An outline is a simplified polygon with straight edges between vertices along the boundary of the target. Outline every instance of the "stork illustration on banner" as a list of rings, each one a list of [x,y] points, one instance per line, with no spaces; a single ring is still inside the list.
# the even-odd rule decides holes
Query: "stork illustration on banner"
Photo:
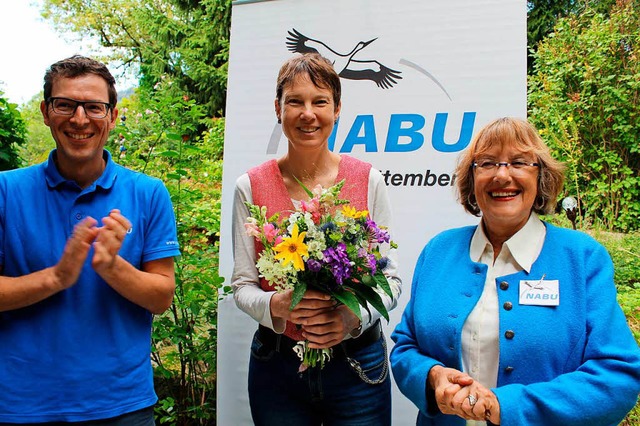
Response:
[[[385,89],[390,88],[401,79],[400,72],[385,66],[376,60],[372,60],[356,59],[357,54],[378,38],[372,39],[366,42],[362,41],[358,42],[350,52],[346,53],[340,53],[330,47],[322,41],[310,38],[302,34],[294,28],[292,31],[288,31],[288,35],[286,43],[287,47],[290,51],[298,53],[318,53],[331,61],[334,65],[336,71],[340,77],[353,80],[370,80],[376,83],[378,87]]]

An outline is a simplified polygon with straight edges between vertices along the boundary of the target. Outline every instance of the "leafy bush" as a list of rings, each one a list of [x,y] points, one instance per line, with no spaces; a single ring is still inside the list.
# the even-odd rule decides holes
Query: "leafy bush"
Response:
[[[606,247],[613,260],[615,267],[615,281],[618,288],[620,289],[624,287],[635,288],[640,288],[640,233],[619,234],[600,231],[593,232],[594,237]]]
[[[139,89],[139,94],[123,101],[121,112],[121,124],[117,126],[110,144],[111,150],[122,164],[163,179],[172,197],[178,228],[178,238],[182,255],[176,262],[176,290],[173,304],[167,312],[155,318],[153,336],[153,359],[155,367],[156,390],[160,400],[156,408],[156,423],[172,425],[215,425],[216,391],[215,381],[217,330],[217,310],[218,296],[223,280],[218,274],[218,252],[224,119],[205,119],[202,107],[195,102],[175,91],[170,81],[165,81],[155,87]],[[203,125],[208,129],[203,135],[196,133]]]
[[[42,91],[24,104],[20,105],[20,111],[25,121],[29,141],[19,147],[19,154],[25,165],[30,165],[44,162],[48,157],[49,152],[56,147],[55,141],[48,126],[44,124],[43,117],[40,108],[40,103],[43,97]]]
[[[637,125],[640,115],[640,39],[640,17],[632,0],[619,0],[607,18],[588,9],[580,14],[559,20],[553,33],[537,47],[535,74],[530,78],[529,97],[529,116],[557,156],[567,164],[567,195],[576,196],[580,202],[580,214],[586,221],[609,230],[626,231],[640,229],[640,129]]]
[[[21,163],[18,153],[18,147],[26,142],[26,126],[25,122],[17,108],[16,104],[11,103],[4,97],[4,93],[0,90],[0,170],[9,170],[19,167]]]

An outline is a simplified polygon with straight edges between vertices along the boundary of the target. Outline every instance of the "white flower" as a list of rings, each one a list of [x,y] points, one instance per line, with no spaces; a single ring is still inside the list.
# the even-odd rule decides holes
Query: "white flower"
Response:
[[[299,358],[301,362],[302,361],[304,360],[304,354],[306,350],[307,342],[305,341],[298,341],[296,345],[293,348],[293,350]]]

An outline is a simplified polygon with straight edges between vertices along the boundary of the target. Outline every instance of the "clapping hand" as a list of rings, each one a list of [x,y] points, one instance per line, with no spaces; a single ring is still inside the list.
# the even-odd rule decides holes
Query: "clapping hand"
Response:
[[[95,271],[102,275],[113,267],[116,258],[128,231],[131,227],[131,223],[121,214],[119,210],[113,208],[107,217],[102,218],[102,227],[98,228],[98,233],[94,243],[94,255],[92,261],[92,265]]]

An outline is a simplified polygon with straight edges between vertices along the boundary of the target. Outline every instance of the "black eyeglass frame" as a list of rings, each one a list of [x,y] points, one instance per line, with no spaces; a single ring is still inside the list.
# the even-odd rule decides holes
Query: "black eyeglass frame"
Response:
[[[96,119],[101,119],[106,117],[113,108],[111,104],[107,102],[95,101],[79,101],[74,99],[63,97],[49,97],[46,104],[51,105],[53,112],[60,115],[71,116],[75,115],[78,107],[81,105],[85,113],[88,117]],[[63,100],[75,104],[72,112],[70,113],[62,112],[56,109],[53,102],[57,100]],[[101,116],[97,116],[88,112],[85,106],[87,104],[98,104],[106,106],[105,114]]]
[[[516,161],[510,162],[499,162],[483,161],[482,164],[475,162],[472,163],[472,168],[476,169],[480,168],[482,170],[498,170],[500,166],[505,166],[508,170],[512,165],[514,169],[521,170],[526,166],[533,167],[540,167],[541,163],[533,162]],[[489,165],[492,167],[485,167]]]

